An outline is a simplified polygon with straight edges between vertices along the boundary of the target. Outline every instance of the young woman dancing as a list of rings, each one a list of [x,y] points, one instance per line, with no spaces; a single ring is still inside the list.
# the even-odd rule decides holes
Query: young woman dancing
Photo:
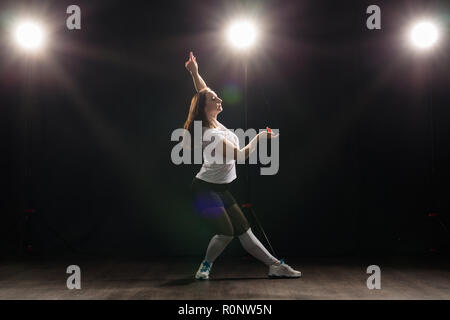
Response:
[[[193,179],[191,186],[194,197],[194,203],[196,210],[212,224],[216,233],[210,241],[204,258],[195,276],[196,279],[208,279],[213,263],[235,236],[238,237],[244,249],[269,267],[268,277],[282,277],[297,278],[301,276],[301,272],[297,271],[271,255],[253,233],[246,218],[229,190],[229,184],[237,178],[235,164],[237,157],[248,157],[254,151],[259,140],[264,139],[276,139],[278,135],[265,131],[259,133],[248,145],[240,150],[238,137],[219,122],[216,117],[222,110],[222,101],[215,92],[208,87],[198,72],[198,66],[195,56],[190,52],[189,60],[184,64],[192,76],[195,88],[197,92],[192,99],[188,116],[183,127],[193,135],[194,121],[202,121],[202,133],[204,138],[207,131],[209,137],[214,136],[210,139],[203,139],[202,146],[202,152],[211,143],[216,140],[222,143],[223,156],[228,160],[221,164],[209,161],[204,156],[204,162],[199,172]],[[226,156],[227,150],[234,156]]]

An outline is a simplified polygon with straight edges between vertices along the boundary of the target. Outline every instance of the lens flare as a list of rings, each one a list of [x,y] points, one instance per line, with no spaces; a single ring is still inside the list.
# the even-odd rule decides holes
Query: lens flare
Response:
[[[215,218],[223,214],[222,208],[223,204],[220,199],[217,199],[217,196],[210,192],[201,192],[196,195],[194,202],[194,207],[197,213],[201,216],[207,218]]]
[[[234,84],[228,84],[222,88],[221,93],[222,96],[224,101],[227,105],[235,105],[240,103],[242,99],[242,89],[236,85]]]

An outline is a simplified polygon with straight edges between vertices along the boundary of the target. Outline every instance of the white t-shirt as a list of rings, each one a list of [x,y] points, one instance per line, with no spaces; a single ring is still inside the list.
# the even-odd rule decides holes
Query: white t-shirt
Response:
[[[219,127],[213,128],[202,127],[202,150],[204,162],[200,170],[196,176],[196,178],[203,180],[210,183],[223,184],[232,182],[236,177],[236,165],[235,167],[236,160],[230,160],[223,164],[214,162],[207,158],[204,153],[206,147],[210,144],[219,142],[222,138],[226,138],[230,142],[234,144],[239,148],[239,140],[237,136],[220,123],[218,121]],[[205,136],[208,131],[207,137]]]

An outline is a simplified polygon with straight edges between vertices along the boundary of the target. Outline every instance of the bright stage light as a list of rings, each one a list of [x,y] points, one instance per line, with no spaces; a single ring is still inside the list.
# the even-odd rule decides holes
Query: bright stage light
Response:
[[[436,26],[432,23],[427,21],[423,21],[414,25],[410,33],[410,38],[413,44],[417,47],[423,49],[427,49],[433,46],[437,42],[438,38],[438,30]]]
[[[15,39],[19,46],[26,50],[32,51],[38,49],[42,47],[44,43],[44,32],[42,27],[35,23],[27,21],[28,22],[23,22],[18,24],[15,31]]]
[[[256,40],[257,36],[256,26],[252,22],[243,20],[245,21],[241,21],[235,22],[231,24],[227,31],[227,35],[228,39],[233,46],[239,49],[246,49],[252,46]]]

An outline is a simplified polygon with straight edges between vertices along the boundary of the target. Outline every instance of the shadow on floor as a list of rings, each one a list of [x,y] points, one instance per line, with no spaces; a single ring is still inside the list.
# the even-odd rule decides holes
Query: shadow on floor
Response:
[[[238,277],[234,278],[212,278],[208,281],[239,281],[258,280],[288,280],[288,279],[292,280],[291,278],[281,277],[274,278],[268,277]]]
[[[183,286],[189,285],[195,283],[209,282],[230,281],[241,281],[262,280],[291,280],[293,279],[285,278],[280,278],[258,277],[245,277],[223,278],[211,278],[208,280],[197,280],[191,276],[187,277],[171,280],[161,284],[157,286],[160,287]]]
[[[187,277],[171,280],[166,282],[159,285],[157,286],[160,287],[165,287],[180,286],[184,286],[189,285],[198,281],[199,280],[197,280],[191,276]]]

